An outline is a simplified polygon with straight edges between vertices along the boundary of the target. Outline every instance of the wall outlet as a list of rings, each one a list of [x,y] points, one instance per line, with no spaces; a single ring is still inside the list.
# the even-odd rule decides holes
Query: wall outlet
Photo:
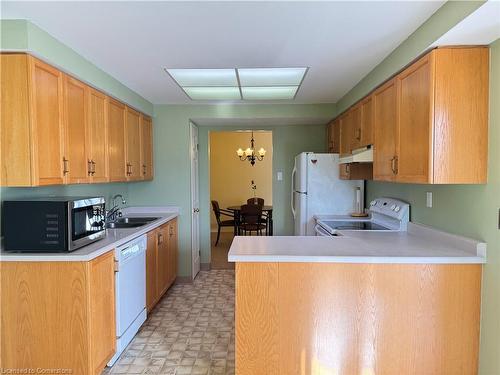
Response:
[[[282,171],[278,171],[277,174],[277,179],[278,181],[282,181],[283,179],[283,173]]]
[[[433,193],[431,192],[427,192],[426,195],[426,207],[431,208],[433,207]]]

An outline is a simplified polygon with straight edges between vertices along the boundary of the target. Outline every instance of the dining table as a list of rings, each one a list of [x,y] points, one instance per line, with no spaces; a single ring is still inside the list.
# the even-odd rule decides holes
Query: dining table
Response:
[[[272,215],[273,211],[273,206],[269,205],[263,205],[262,208],[262,212],[265,214],[266,218],[266,222],[269,236],[273,236],[273,219]],[[238,227],[240,222],[241,205],[235,205],[227,207],[227,210],[233,211],[234,215],[234,219],[235,223],[234,228],[234,234],[238,233]]]

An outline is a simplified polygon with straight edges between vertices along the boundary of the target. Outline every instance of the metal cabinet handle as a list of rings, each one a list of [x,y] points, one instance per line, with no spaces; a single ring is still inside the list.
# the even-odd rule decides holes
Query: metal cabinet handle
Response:
[[[391,159],[391,169],[394,175],[397,175],[398,173],[398,158],[399,157],[395,156]]]
[[[63,175],[67,175],[65,174],[69,173],[69,169],[68,166],[69,160],[64,157],[63,158]]]
[[[92,166],[92,175],[94,175],[96,171],[96,163],[92,158],[91,162]]]
[[[129,177],[132,173],[132,165],[131,163],[127,163],[127,172],[126,172]]]
[[[91,159],[88,159],[87,163],[88,171],[88,176],[91,176],[93,173],[92,167],[92,163]]]
[[[199,208],[195,208],[194,210],[193,208],[193,212],[198,213],[200,212],[200,209]]]
[[[361,129],[359,128],[357,129],[356,130],[356,135],[357,133],[356,138],[359,142],[361,139]]]
[[[350,166],[349,164],[345,164],[345,173],[348,174],[349,174],[350,170]]]
[[[145,176],[147,173],[147,167],[144,163],[143,165],[143,175]]]
[[[163,242],[163,234],[159,233],[161,234],[158,234],[158,245],[162,244]]]

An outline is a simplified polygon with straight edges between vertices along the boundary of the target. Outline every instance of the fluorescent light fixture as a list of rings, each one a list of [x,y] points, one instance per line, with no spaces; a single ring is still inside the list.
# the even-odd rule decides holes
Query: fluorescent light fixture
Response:
[[[305,66],[298,68],[256,68],[212,69],[164,69],[186,94],[192,100],[293,100],[308,70]]]
[[[241,87],[244,100],[280,100],[293,99],[298,89],[298,86],[272,86],[270,87]]]
[[[251,68],[247,69],[238,69],[238,73],[241,86],[298,86],[300,85],[307,70],[307,68]]]
[[[230,86],[237,87],[238,83],[235,69],[165,69],[181,87],[205,87],[209,86],[226,87]]]
[[[183,89],[189,97],[193,100],[241,100],[240,92],[238,87],[183,87]]]

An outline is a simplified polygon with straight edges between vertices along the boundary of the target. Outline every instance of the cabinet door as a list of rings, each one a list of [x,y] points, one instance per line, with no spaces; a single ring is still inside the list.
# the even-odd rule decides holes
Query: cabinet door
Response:
[[[178,247],[177,243],[178,239],[177,230],[177,218],[169,222],[169,246],[170,262],[169,260],[170,268],[170,280],[169,285],[172,285],[174,283],[177,276],[177,267]]]
[[[89,266],[90,320],[90,340],[92,369],[94,374],[100,374],[108,362],[114,354],[116,350],[116,333],[115,310],[115,285],[114,262],[114,251],[111,251],[89,262]]]
[[[42,185],[63,184],[65,175],[68,169],[68,164],[64,155],[63,112],[63,74],[58,70],[33,57],[29,57],[30,66],[32,116],[32,152],[33,156],[32,161],[33,181],[34,185]]]
[[[91,170],[91,166],[88,159],[88,133],[87,118],[88,100],[87,102],[88,89],[86,85],[76,80],[69,76],[64,75],[64,105],[65,115],[64,120],[65,128],[65,153],[67,169],[66,177],[66,183],[73,184],[84,183],[88,183]]]
[[[110,98],[108,100],[108,155],[109,175],[109,179],[111,182],[120,181],[126,181],[127,177],[126,175],[125,156],[125,105]]]
[[[350,164],[340,164],[339,167],[339,178],[343,180],[349,180],[350,178]]]
[[[399,125],[398,160],[398,169],[397,180],[401,182],[426,183],[431,182],[431,165],[432,161],[430,147],[432,140],[431,123],[431,101],[434,96],[431,78],[431,64],[430,55],[426,55],[397,76]]]
[[[0,54],[0,116],[0,135],[0,180],[1,186],[32,186],[31,155],[31,137],[29,110],[28,57],[24,54]]]
[[[158,254],[157,255],[157,283],[158,293],[160,297],[165,293],[168,288],[170,277],[170,268],[169,261],[170,263],[169,254],[168,223],[158,228],[157,233]]]
[[[107,182],[109,178],[108,171],[108,162],[107,158],[108,154],[107,135],[107,116],[106,112],[107,106],[107,97],[103,94],[93,89],[90,89],[89,98],[89,145],[90,147],[89,158],[91,170],[91,182],[98,183]]]
[[[375,137],[374,140],[374,157],[373,172],[375,180],[390,181],[394,181],[397,169],[396,145],[397,139],[397,111],[396,107],[397,101],[397,93],[395,80],[392,79],[375,91],[373,96]]]
[[[360,146],[362,147],[374,144],[373,143],[373,101],[372,96],[367,97],[369,98],[364,99],[361,103],[361,133]]]
[[[141,156],[142,164],[141,168],[142,178],[146,180],[153,179],[153,135],[152,122],[151,118],[141,115]]]
[[[361,106],[358,104],[350,110],[351,125],[351,151],[361,147],[361,132],[362,134],[361,127]]]
[[[340,153],[342,156],[351,154],[351,138],[352,140],[351,114],[348,112],[340,118]]]
[[[126,114],[126,156],[127,154],[126,160],[127,176],[128,180],[138,180],[142,178],[141,155],[141,138],[140,117],[139,113],[127,107]]]
[[[152,231],[148,232],[147,237],[146,264],[146,305],[148,312],[151,311],[154,306],[158,300],[157,277],[157,230]]]
[[[331,153],[340,153],[340,119],[336,119],[330,123],[327,128],[328,146],[328,152]]]

